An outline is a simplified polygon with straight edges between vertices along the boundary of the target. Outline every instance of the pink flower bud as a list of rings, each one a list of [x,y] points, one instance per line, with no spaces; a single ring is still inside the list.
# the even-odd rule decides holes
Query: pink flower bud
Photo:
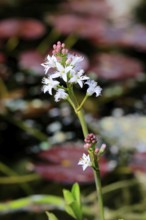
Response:
[[[90,135],[89,133],[85,139],[84,138],[85,143],[89,143],[93,144],[97,142],[96,136],[92,133],[90,133]]]
[[[99,151],[99,154],[103,154],[106,148],[106,144],[102,144]]]
[[[55,43],[53,46],[53,49],[57,49],[55,48],[57,47]]]
[[[68,49],[64,49],[67,51],[65,53],[67,54],[68,53]]]
[[[106,148],[106,144],[102,144],[100,149],[104,152]]]
[[[59,40],[57,43],[57,47],[59,44],[61,47],[61,42]]]
[[[91,146],[92,145],[87,143],[85,144],[84,145],[84,149],[88,150]]]
[[[57,53],[61,52],[60,51],[60,48],[57,47],[56,52]]]
[[[62,49],[61,53],[62,51],[62,55],[63,53],[65,56],[66,52],[66,49]]]
[[[95,154],[98,154],[99,153],[99,149],[97,147],[95,150]]]

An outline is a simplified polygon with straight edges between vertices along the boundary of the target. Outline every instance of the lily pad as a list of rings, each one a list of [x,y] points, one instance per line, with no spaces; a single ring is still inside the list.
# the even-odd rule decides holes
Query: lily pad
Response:
[[[12,37],[18,37],[29,40],[32,39],[36,39],[42,37],[45,33],[46,32],[45,27],[42,22],[38,21],[39,20],[29,18],[25,19],[23,19],[19,18],[19,19],[14,18],[10,18],[8,19],[4,19],[0,21],[0,39],[4,39]]]
[[[109,80],[122,80],[135,77],[139,74],[143,72],[143,68],[141,62],[134,58],[129,57],[119,54],[108,54],[104,53],[94,57],[94,62],[93,66],[91,70],[96,73],[101,78]],[[128,69],[127,67],[128,65]]]
[[[84,152],[85,154],[82,144],[66,143],[68,144],[62,145],[58,145],[48,150],[40,152],[37,156],[46,161],[43,161],[43,162],[35,164],[35,170],[45,179],[63,183],[72,183],[76,182],[85,183],[90,183],[94,182],[94,178],[92,170],[90,167],[84,172],[81,167],[77,165],[79,160],[81,157]],[[101,176],[103,177],[111,171],[111,167],[105,158],[101,158],[99,162],[100,167],[101,171]]]
[[[21,69],[25,70],[37,75],[43,75],[44,71],[42,66],[40,65],[43,61],[44,58],[43,57],[41,54],[34,50],[28,50],[26,51],[25,51],[20,54],[19,61],[19,65]]]
[[[142,153],[140,153],[138,152],[134,154],[131,161],[130,166],[134,173],[135,172],[142,172],[146,174],[146,151]]]

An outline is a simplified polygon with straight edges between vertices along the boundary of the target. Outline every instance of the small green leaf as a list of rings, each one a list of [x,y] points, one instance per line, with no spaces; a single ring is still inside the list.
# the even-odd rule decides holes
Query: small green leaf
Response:
[[[65,205],[65,209],[67,213],[71,216],[76,219],[76,216],[73,210],[70,206],[71,205]]]
[[[69,191],[64,189],[63,192],[64,198],[66,203],[69,205],[73,202],[74,202],[74,199],[72,193]]]
[[[58,219],[54,214],[50,212],[46,212],[47,216],[48,216],[48,220],[58,220]]]
[[[81,220],[82,218],[82,208],[78,205],[76,201],[74,203],[70,204],[70,206],[72,209],[74,213],[74,215],[75,215],[77,220]]]
[[[80,192],[80,188],[78,183],[75,183],[73,186],[71,191],[73,196],[76,201],[79,207],[81,205]]]

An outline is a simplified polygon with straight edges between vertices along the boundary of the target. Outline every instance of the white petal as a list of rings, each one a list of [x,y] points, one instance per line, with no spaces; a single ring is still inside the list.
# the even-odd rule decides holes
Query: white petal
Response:
[[[90,156],[89,155],[83,154],[82,158],[79,160],[78,165],[81,165],[83,169],[83,171],[89,166],[91,166]]]
[[[83,86],[83,82],[80,80],[77,81],[80,87],[82,88]]]
[[[64,72],[64,67],[58,62],[56,64],[57,70],[62,72],[63,70]]]
[[[65,73],[61,75],[63,76],[62,77],[65,82],[67,82],[67,74]]]
[[[100,95],[102,90],[103,89],[99,86],[98,85],[95,89],[96,97]]]

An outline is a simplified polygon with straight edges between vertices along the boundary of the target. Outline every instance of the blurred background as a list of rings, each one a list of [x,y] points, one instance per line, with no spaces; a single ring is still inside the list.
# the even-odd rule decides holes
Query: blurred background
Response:
[[[64,206],[62,195],[62,188],[70,188],[74,182],[78,182],[81,187],[82,198],[84,209],[85,219],[94,219],[98,212],[96,205],[96,196],[93,176],[90,168],[84,173],[77,163],[83,152],[83,136],[79,123],[70,106],[64,102],[55,103],[53,97],[43,93],[41,90],[44,71],[41,64],[52,49],[52,45],[58,41],[64,42],[71,52],[84,56],[82,67],[90,77],[96,80],[103,89],[102,96],[88,99],[84,107],[85,115],[90,131],[97,134],[99,148],[102,142],[107,143],[107,151],[100,161],[100,165],[103,187],[106,220],[111,220],[121,218],[128,220],[146,220],[146,99],[146,0],[65,0],[0,0],[0,219],[5,220],[19,219],[24,220],[46,220],[45,210],[51,210],[61,219],[72,219],[63,212]],[[84,97],[84,91],[77,88],[77,94],[80,101]]]

